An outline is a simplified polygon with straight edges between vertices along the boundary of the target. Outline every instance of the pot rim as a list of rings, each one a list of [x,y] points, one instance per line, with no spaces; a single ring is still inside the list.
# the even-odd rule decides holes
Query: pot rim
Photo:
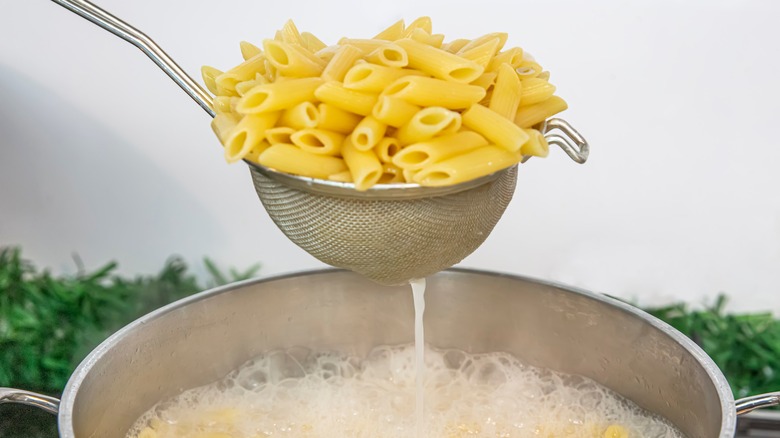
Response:
[[[670,337],[683,347],[702,366],[714,385],[720,400],[722,414],[720,438],[732,437],[736,427],[735,401],[727,380],[716,364],[696,343],[668,324],[642,310],[624,302],[606,295],[549,280],[539,279],[526,276],[472,268],[451,268],[433,275],[444,275],[448,273],[480,275],[512,279],[534,283],[563,290],[580,295],[617,308],[641,319]],[[76,396],[81,385],[94,365],[128,334],[143,324],[190,304],[249,285],[275,281],[294,277],[349,272],[341,269],[325,268],[324,269],[304,270],[241,281],[209,289],[178,300],[142,316],[114,333],[89,353],[72,374],[63,392],[59,409],[58,422],[60,433],[63,438],[75,438],[73,427],[73,412]]]

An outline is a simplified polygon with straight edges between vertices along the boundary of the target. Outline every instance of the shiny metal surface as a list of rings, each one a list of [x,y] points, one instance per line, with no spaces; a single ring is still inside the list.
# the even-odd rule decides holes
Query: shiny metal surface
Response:
[[[141,413],[160,400],[220,378],[250,358],[268,350],[294,346],[335,350],[363,356],[375,345],[410,343],[413,338],[413,308],[409,286],[385,287],[346,271],[322,271],[246,282],[205,292],[161,309],[124,328],[94,350],[78,368],[65,390],[59,419],[62,437],[120,437]],[[638,405],[668,418],[692,438],[734,437],[736,414],[728,384],[712,361],[691,341],[663,323],[630,306],[602,296],[546,282],[499,274],[462,270],[443,272],[428,278],[426,336],[431,345],[444,348],[460,348],[472,352],[507,351],[534,365],[587,376],[635,401]]]
[[[137,29],[99,7],[86,0],[51,0],[56,3],[136,46],[142,51],[212,117],[214,117],[212,98],[202,87],[184,72],[153,40]]]
[[[47,396],[27,391],[9,388],[0,387],[0,404],[11,403],[22,404],[37,407],[55,415],[58,413],[60,402],[57,398]]]
[[[738,415],[741,415],[758,409],[780,405],[780,392],[776,392],[743,398],[736,401],[735,408]]]

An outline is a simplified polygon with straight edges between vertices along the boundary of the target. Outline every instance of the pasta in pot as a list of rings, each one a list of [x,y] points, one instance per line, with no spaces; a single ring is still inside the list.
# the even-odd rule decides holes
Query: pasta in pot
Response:
[[[289,20],[273,39],[265,39],[260,46],[244,41],[240,45],[243,62],[225,71],[207,66],[202,67],[203,82],[215,96],[212,128],[223,146],[227,162],[246,160],[286,173],[327,180],[353,183],[356,190],[366,190],[376,184],[403,183],[436,186],[456,184],[493,173],[520,163],[525,156],[547,156],[548,146],[544,136],[533,127],[567,108],[566,102],[557,95],[546,71],[518,47],[506,47],[507,33],[495,32],[472,39],[455,39],[445,43],[443,35],[433,34],[430,17],[421,17],[406,26],[401,19],[370,39],[343,38],[330,47],[310,33],[302,32]]]

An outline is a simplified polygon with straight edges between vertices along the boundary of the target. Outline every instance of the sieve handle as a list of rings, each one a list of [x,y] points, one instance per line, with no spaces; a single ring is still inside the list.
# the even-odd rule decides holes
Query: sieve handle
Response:
[[[740,399],[735,402],[735,407],[737,415],[742,415],[750,412],[754,410],[769,407],[780,405],[780,392],[773,392],[744,398]]]
[[[59,399],[27,391],[9,388],[0,387],[0,404],[9,403],[14,403],[27,405],[37,407],[52,414],[57,414],[59,409],[60,401]]]
[[[559,146],[574,161],[581,164],[587,161],[589,154],[589,145],[582,135],[577,132],[568,122],[558,118],[552,118],[545,122],[543,133],[548,144],[553,144]],[[556,130],[561,132],[551,132]]]
[[[213,109],[213,98],[163,51],[156,43],[142,32],[94,4],[86,0],[51,0],[54,2],[136,46],[143,52],[211,116],[215,116]]]

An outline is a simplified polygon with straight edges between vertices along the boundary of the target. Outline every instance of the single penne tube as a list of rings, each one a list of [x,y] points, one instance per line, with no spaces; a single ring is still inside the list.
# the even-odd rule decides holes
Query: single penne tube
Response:
[[[228,113],[217,113],[211,122],[211,128],[221,143],[224,145],[231,133],[235,128],[241,119],[240,115]]]
[[[242,96],[246,94],[246,93],[257,85],[269,83],[269,82],[264,76],[260,75],[259,78],[246,81],[240,82],[235,85],[235,90],[238,96]]]
[[[315,53],[315,57],[316,56],[325,62],[329,62],[335,55],[339,48],[344,46],[332,45],[324,48],[316,52]]]
[[[292,144],[275,144],[268,148],[259,155],[257,162],[262,165],[281,172],[319,179],[326,179],[331,175],[347,170],[347,167],[343,159],[327,155],[312,154]]]
[[[549,153],[549,146],[543,134],[539,131],[535,129],[523,129],[529,136],[529,140],[522,146],[520,151],[522,156],[529,156],[546,157]]]
[[[402,169],[402,174],[406,183],[415,183],[414,178],[414,177],[419,171],[420,170]]]
[[[261,49],[253,44],[246,41],[240,41],[240,47],[241,53],[244,60],[248,60],[253,57],[257,55],[262,53]]]
[[[344,170],[346,171],[339,172],[328,176],[327,179],[331,181],[347,183],[352,183],[353,181],[351,172],[348,170]]]
[[[408,66],[425,72],[435,77],[443,80],[466,84],[478,78],[484,72],[484,67],[472,61],[464,59],[454,54],[445,51],[419,42],[408,38],[404,38],[394,43],[406,51],[408,58]]]
[[[522,128],[530,128],[552,116],[567,109],[568,105],[564,100],[557,96],[553,96],[545,101],[533,105],[520,107],[514,120],[515,124]]]
[[[379,93],[396,80],[405,76],[427,76],[426,73],[417,70],[403,69],[368,63],[362,63],[352,66],[343,77],[343,83],[345,88],[373,93]]]
[[[478,86],[419,76],[405,76],[395,81],[384,90],[382,95],[400,98],[416,105],[423,106],[438,106],[450,109],[460,109],[467,108],[473,104],[479,102],[485,95],[485,89]]]
[[[316,106],[311,102],[305,101],[283,111],[279,120],[277,123],[281,126],[287,126],[296,129],[315,128],[318,123],[319,115]]]
[[[233,97],[229,96],[216,96],[213,100],[212,108],[216,114],[233,113],[232,101]]]
[[[441,34],[431,34],[420,28],[417,28],[412,30],[411,34],[408,37],[414,40],[427,45],[437,48],[441,48],[445,36]]]
[[[382,163],[391,163],[394,157],[398,152],[402,150],[399,144],[397,139],[393,137],[383,137],[374,148],[375,153]]]
[[[351,136],[352,145],[359,150],[371,150],[384,138],[388,125],[369,115],[364,118],[355,128]]]
[[[402,38],[405,28],[404,20],[402,19],[396,22],[385,29],[373,37],[373,39],[392,41]]]
[[[528,139],[528,134],[512,121],[505,118],[501,115],[479,104],[475,104],[466,111],[462,113],[462,121],[463,125],[483,136],[491,142],[505,149],[510,152],[517,152]]]
[[[516,69],[516,71],[522,80],[539,77],[538,76],[544,71],[540,64],[532,60],[524,59],[518,63],[513,65]]]
[[[550,72],[548,71],[543,71],[543,72],[539,74],[536,78],[544,80],[549,81],[550,77]]]
[[[345,135],[331,131],[319,129],[303,129],[296,132],[291,135],[291,140],[293,144],[310,153],[321,155],[330,155],[334,156],[339,155],[342,144],[345,138]]]
[[[355,64],[355,62],[363,56],[363,52],[359,49],[350,45],[345,45],[339,47],[321,74],[321,78],[326,81],[343,81],[346,74]]]
[[[380,95],[378,100],[372,111],[372,115],[378,120],[390,126],[398,128],[406,124],[416,114],[421,110],[421,107],[410,103],[402,99],[394,97]]]
[[[325,68],[326,62],[302,47],[297,45],[268,39],[263,41],[266,59],[275,67],[277,72],[285,76],[292,77],[304,77],[319,76]]]
[[[465,59],[467,59],[475,62],[486,69],[498,51],[502,41],[497,37],[493,38],[488,40],[479,45],[472,47],[467,50],[459,52],[458,55]]]
[[[358,150],[352,143],[348,136],[342,146],[341,151],[344,161],[351,173],[356,190],[360,191],[364,191],[376,184],[382,175],[382,165],[375,153],[371,150],[367,151]]]
[[[432,21],[430,17],[426,16],[421,16],[413,21],[405,28],[404,32],[403,37],[409,37],[415,29],[419,29],[423,30],[429,34],[432,34]]]
[[[224,144],[224,155],[228,163],[232,163],[243,159],[252,149],[260,144],[265,138],[266,130],[273,127],[280,115],[278,111],[273,113],[253,114],[245,115],[238,123],[235,128],[231,131]]]
[[[215,80],[217,86],[227,90],[236,91],[236,85],[241,82],[255,79],[258,73],[262,74],[265,73],[265,56],[260,53],[231,69],[216,77]]]
[[[280,31],[282,40],[286,43],[290,44],[294,44],[304,46],[304,41],[294,22],[290,18],[284,25]]]
[[[382,174],[376,184],[388,184],[401,183],[405,182],[403,174],[403,170],[392,164],[388,163],[382,163]]]
[[[303,32],[300,34],[303,41],[303,44],[305,48],[312,52],[316,52],[325,48],[326,44],[310,32]]]
[[[523,50],[517,47],[514,47],[499,53],[491,60],[486,70],[487,71],[496,71],[502,63],[507,63],[513,66],[519,65],[523,59]]]
[[[530,78],[528,79],[522,80],[522,96],[520,102],[520,106],[528,106],[547,100],[555,93],[556,87],[545,80],[536,78]]]
[[[382,40],[368,39],[343,38],[339,40],[338,45],[342,46],[349,45],[354,47],[360,50],[363,54],[367,54],[372,52],[377,49],[382,47],[388,44],[388,41]]]
[[[402,68],[407,66],[409,61],[407,53],[404,49],[396,44],[390,43],[382,46],[369,53],[365,58],[368,62],[393,67]]]
[[[201,69],[201,73],[203,81],[209,91],[214,95],[218,95],[218,92],[216,84],[216,78],[223,73],[222,71],[213,67],[209,66],[203,66]]]
[[[346,134],[351,133],[362,119],[359,115],[347,111],[332,105],[321,103],[317,106],[318,112],[318,128]]]
[[[266,140],[262,140],[258,145],[253,146],[244,158],[246,160],[257,163],[258,158],[261,153],[272,145]]]
[[[314,93],[316,99],[324,103],[335,106],[346,111],[365,116],[370,115],[374,106],[377,101],[377,95],[366,93],[345,88],[342,83],[335,81],[327,81],[316,89]]]
[[[400,127],[396,133],[396,137],[400,145],[403,146],[430,139],[438,135],[457,132],[461,126],[461,114],[442,107],[428,107],[422,109],[411,118],[407,123]]]
[[[520,158],[519,154],[510,152],[503,148],[495,145],[489,145],[474,149],[466,153],[449,158],[422,169],[413,176],[414,182],[424,186],[448,186],[471,180],[494,173],[498,171],[512,166],[518,163]]]
[[[470,40],[466,39],[456,39],[450,42],[446,43],[442,45],[441,49],[447,51],[451,53],[456,53],[463,47],[470,43]]]
[[[418,170],[449,158],[489,144],[487,140],[481,135],[472,131],[465,131],[434,138],[426,141],[416,143],[405,147],[393,156],[392,163],[400,168]]]
[[[236,108],[237,111],[243,114],[253,114],[280,110],[290,108],[304,101],[311,101],[315,99],[315,91],[323,84],[323,80],[319,78],[301,78],[299,79],[291,79],[279,82],[257,85],[246,93],[239,102]]]
[[[470,84],[481,87],[486,90],[488,90],[494,86],[497,76],[497,72],[485,72],[478,78]]]
[[[492,32],[494,33],[489,33],[469,41],[462,45],[456,53],[461,55],[469,51],[474,48],[482,45],[494,39],[498,38],[498,45],[496,49],[496,52],[500,51],[504,46],[508,38],[508,34],[503,32]]]
[[[271,144],[280,144],[278,143],[291,144],[292,142],[291,137],[296,131],[296,129],[290,127],[284,126],[277,126],[266,130],[266,140]]]
[[[521,82],[512,66],[508,64],[502,64],[499,68],[494,88],[492,90],[491,97],[488,108],[509,120],[513,121],[521,101],[521,97],[524,92],[524,86]]]

